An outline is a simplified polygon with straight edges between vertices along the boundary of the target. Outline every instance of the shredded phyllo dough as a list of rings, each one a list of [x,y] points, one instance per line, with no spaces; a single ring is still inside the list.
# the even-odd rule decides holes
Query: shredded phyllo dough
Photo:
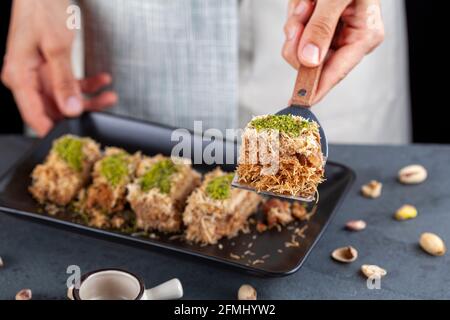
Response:
[[[110,227],[111,214],[123,211],[126,203],[126,186],[134,177],[136,166],[140,158],[140,154],[138,153],[131,155],[122,149],[113,147],[106,148],[103,156],[95,163],[92,174],[92,182],[87,189],[80,192],[78,206],[80,211],[88,215],[90,225],[98,227]]]
[[[324,162],[320,142],[319,127],[316,122],[307,120],[301,117],[289,115],[267,115],[255,117],[247,126],[242,136],[239,164],[237,171],[239,183],[247,185],[259,191],[267,191],[280,194],[296,196],[307,198],[313,197],[317,192],[318,185],[323,181],[324,169]],[[273,164],[276,160],[278,165]]]
[[[257,192],[231,187],[235,173],[223,172],[219,167],[205,174],[202,182],[202,175],[193,169],[191,162],[187,159],[158,155],[150,157],[138,152],[131,154],[120,148],[106,147],[102,153],[98,143],[88,138],[66,135],[55,140],[45,162],[36,166],[32,173],[32,182],[29,189],[46,213],[70,221],[100,228],[118,231],[135,236],[145,236],[155,239],[161,236],[153,232],[176,233],[168,236],[169,240],[181,240],[201,245],[216,244],[223,238],[233,238],[241,232],[246,233],[255,228],[259,233],[275,228],[280,231],[282,227],[295,229],[295,220],[308,221],[315,211],[310,212],[299,202],[288,202],[273,198],[264,199]],[[237,172],[240,183],[248,183],[257,189],[306,196],[314,194],[323,174],[323,161],[317,124],[298,117],[286,116],[267,116],[254,118],[244,131],[241,157]],[[246,250],[243,255],[229,254],[232,259],[246,259],[256,254],[249,249],[255,248],[253,241],[244,244]],[[268,256],[254,257],[248,264],[263,263]],[[272,159],[280,152],[280,166],[272,166]],[[294,237],[286,246],[295,247],[300,244]],[[260,162],[245,161],[256,154]],[[303,228],[294,235],[303,239]],[[262,214],[250,217],[257,212],[261,203]],[[223,244],[218,244],[219,251],[224,248]],[[252,240],[256,239],[257,235],[253,235]]]
[[[236,236],[238,232],[247,230],[248,226],[248,217],[255,212],[261,200],[260,196],[253,192],[244,190],[231,188],[230,184],[232,179],[232,174],[227,174],[218,169],[206,174],[202,185],[193,192],[187,200],[188,204],[183,215],[183,221],[186,227],[186,238],[187,240],[204,244],[215,244],[220,239],[224,237],[230,238]]]
[[[29,189],[35,199],[41,203],[45,203],[50,202],[57,205],[62,206],[66,205],[73,200],[81,189],[89,180],[92,167],[101,154],[99,146],[96,142],[88,138],[82,138],[71,135],[64,135],[53,142],[52,148],[44,163],[36,166],[32,173],[32,184]]]
[[[184,209],[187,198],[192,191],[200,184],[201,178],[200,174],[193,170],[190,164],[185,161],[176,161],[176,165],[171,159],[160,155],[153,157],[143,157],[138,166],[135,180],[128,185],[128,194],[127,199],[136,215],[137,228],[147,230],[158,230],[164,232],[177,232],[181,230],[182,224],[182,213]]]

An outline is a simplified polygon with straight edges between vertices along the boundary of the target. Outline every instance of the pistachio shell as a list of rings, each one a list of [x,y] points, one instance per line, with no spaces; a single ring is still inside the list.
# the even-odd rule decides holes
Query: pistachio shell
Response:
[[[363,220],[351,220],[346,223],[346,227],[348,230],[355,231],[360,231],[365,229],[366,227],[366,222]]]
[[[421,165],[416,164],[414,165],[410,165],[403,168],[398,172],[398,179],[401,183],[406,184],[416,184],[421,183],[426,180],[427,176],[427,170]]]
[[[441,256],[445,254],[446,252],[446,247],[444,241],[437,235],[433,233],[425,232],[427,233],[423,233],[420,237],[419,243],[422,249],[431,255],[437,256]]]
[[[373,180],[368,183],[364,185],[361,187],[361,191],[362,195],[368,198],[377,198],[381,195],[382,187],[382,183],[379,182],[375,180]]]
[[[387,273],[388,272],[384,269],[376,265],[362,265],[361,267],[361,271],[365,276],[369,278],[375,276],[380,278],[386,275]]]
[[[417,217],[418,213],[417,209],[414,206],[406,204],[407,205],[404,205],[397,210],[394,216],[396,220],[405,220],[412,219],[416,217]]]
[[[356,249],[351,246],[345,246],[347,247],[343,247],[335,249],[331,254],[332,258],[339,262],[348,263],[352,262],[356,260],[358,256],[358,253]]]
[[[252,286],[247,284],[243,284],[239,289],[238,294],[238,300],[257,300],[257,293],[256,291]]]
[[[16,294],[15,299],[16,300],[31,300],[32,296],[32,291],[29,289],[22,289]]]

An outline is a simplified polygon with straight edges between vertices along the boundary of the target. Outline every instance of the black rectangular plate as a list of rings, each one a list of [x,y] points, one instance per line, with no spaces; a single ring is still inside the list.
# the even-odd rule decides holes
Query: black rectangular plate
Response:
[[[171,141],[173,128],[103,113],[88,113],[77,119],[65,120],[57,125],[45,138],[40,141],[0,179],[0,210],[24,217],[29,217],[41,222],[49,222],[57,226],[61,226],[123,242],[161,248],[200,257],[243,269],[250,272],[265,276],[283,276],[293,273],[299,269],[327,226],[331,218],[353,182],[355,176],[352,170],[338,163],[328,162],[326,166],[326,181],[319,186],[320,199],[317,205],[317,210],[308,223],[304,239],[300,239],[300,247],[286,248],[284,243],[291,240],[294,227],[302,227],[302,222],[295,222],[290,228],[284,228],[280,231],[273,229],[261,234],[257,233],[253,225],[249,234],[240,234],[232,239],[222,239],[220,245],[202,246],[190,244],[162,235],[155,239],[94,228],[72,222],[61,218],[39,213],[39,207],[27,190],[31,182],[30,173],[37,164],[42,162],[50,149],[53,140],[64,134],[69,133],[93,138],[104,146],[119,146],[130,152],[141,150],[144,154],[153,155],[159,153],[170,155],[172,148],[179,140]],[[236,160],[237,143],[233,142],[210,141],[212,140],[186,130],[180,135],[185,139],[191,139],[193,148],[204,147],[214,142],[217,148],[223,148],[223,159],[233,151],[234,164]],[[203,173],[217,166],[204,164],[194,165],[195,169]],[[239,260],[232,259],[230,253],[241,255],[250,250],[255,254]],[[219,165],[226,171],[233,171],[236,165]],[[252,261],[266,256],[263,263],[253,265]]]

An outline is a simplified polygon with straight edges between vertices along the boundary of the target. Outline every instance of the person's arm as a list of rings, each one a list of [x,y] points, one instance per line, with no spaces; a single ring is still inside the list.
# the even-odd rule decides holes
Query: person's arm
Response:
[[[112,82],[110,74],[103,73],[77,81],[72,73],[71,58],[71,50],[74,37],[74,32],[66,27],[67,9],[70,4],[68,0],[41,0],[37,1],[21,0],[14,0],[7,44],[7,49],[1,77],[4,84],[12,91],[23,120],[41,136],[45,134],[51,129],[55,122],[65,117],[79,116],[84,110],[100,110],[117,102],[117,95],[113,92],[107,91],[89,99],[83,98],[83,93],[94,93]]]
[[[384,40],[384,29],[381,17],[379,0],[318,0],[314,1],[308,0],[290,0],[287,20],[285,27],[286,40],[283,47],[282,54],[286,61],[296,69],[301,65],[312,67],[325,63],[319,83],[314,103],[319,101],[361,61],[363,57],[379,45]]]

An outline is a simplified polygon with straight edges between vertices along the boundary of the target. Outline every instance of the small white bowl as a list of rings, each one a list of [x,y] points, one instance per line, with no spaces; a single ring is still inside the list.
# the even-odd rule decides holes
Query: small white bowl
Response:
[[[84,274],[81,278],[81,282],[79,288],[74,288],[71,294],[74,300],[165,300],[178,299],[183,296],[183,290],[181,282],[176,278],[170,280],[150,289],[146,289],[142,280],[135,275],[127,271],[119,269],[100,269]]]

